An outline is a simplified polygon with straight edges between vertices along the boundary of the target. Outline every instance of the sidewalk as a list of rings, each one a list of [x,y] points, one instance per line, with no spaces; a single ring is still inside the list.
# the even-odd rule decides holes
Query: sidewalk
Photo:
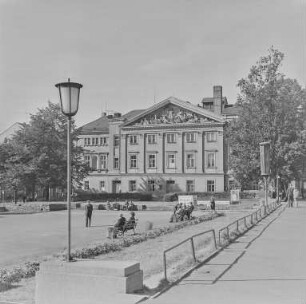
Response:
[[[251,304],[255,303],[268,304],[302,304],[306,303],[306,203],[302,202],[298,208],[287,208],[280,216],[278,211],[271,215],[229,246],[206,264],[193,272],[190,276],[181,281],[178,285],[154,299],[150,299],[147,303],[151,304],[165,303],[170,304],[191,303],[230,304]]]

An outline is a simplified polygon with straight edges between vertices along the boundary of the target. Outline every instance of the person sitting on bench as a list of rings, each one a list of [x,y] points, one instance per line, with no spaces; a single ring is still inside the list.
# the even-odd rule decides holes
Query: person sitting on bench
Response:
[[[126,222],[126,220],[124,216],[122,215],[124,214],[120,214],[120,216],[118,220],[114,226],[116,230],[119,230],[123,231],[123,228]]]

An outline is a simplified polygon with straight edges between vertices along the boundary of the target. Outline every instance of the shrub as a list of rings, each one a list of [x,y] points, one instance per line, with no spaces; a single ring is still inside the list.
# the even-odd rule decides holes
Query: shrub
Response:
[[[113,201],[118,200],[122,201],[126,200],[139,201],[152,201],[152,193],[140,193],[136,192],[128,193],[116,193],[96,192],[80,190],[76,191],[75,201],[84,201],[88,200],[95,201]]]
[[[164,201],[167,202],[171,202],[176,201],[178,200],[178,196],[177,193],[168,193],[164,195]]]
[[[106,206],[103,204],[99,204],[98,206],[98,210],[106,210]]]

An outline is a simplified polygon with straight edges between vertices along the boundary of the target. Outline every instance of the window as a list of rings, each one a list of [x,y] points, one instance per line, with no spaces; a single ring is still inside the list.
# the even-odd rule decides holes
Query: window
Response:
[[[105,191],[105,181],[100,181],[100,191]]]
[[[95,145],[95,138],[91,138],[91,145]]]
[[[89,167],[90,165],[90,156],[89,155],[85,155],[85,162],[86,162]]]
[[[149,180],[148,183],[148,191],[155,191],[157,189],[157,185],[155,181],[156,180]]]
[[[102,154],[100,157],[100,166],[101,170],[107,170],[107,156],[106,154]]]
[[[217,132],[207,132],[207,142],[216,142],[217,140]]]
[[[114,146],[119,146],[119,136],[115,135],[114,138]]]
[[[196,133],[194,132],[189,132],[191,133],[186,133],[186,142],[190,143],[195,142],[196,142]]]
[[[215,152],[208,152],[207,155],[207,168],[215,168],[215,154],[216,156]]]
[[[136,181],[134,180],[130,180],[129,183],[129,192],[133,192],[136,191]]]
[[[97,167],[98,165],[97,166],[98,158],[96,155],[93,155],[91,160],[92,160],[91,164],[92,170],[97,170]]]
[[[177,134],[173,133],[168,133],[167,136],[167,143],[175,143],[176,141],[176,136],[175,135]]]
[[[156,134],[148,134],[147,137],[148,144],[156,144]]]
[[[99,138],[95,138],[95,144],[96,146],[99,145]]]
[[[195,157],[194,153],[188,153],[187,156],[187,163],[186,161],[187,168],[195,168]]]
[[[84,146],[85,146],[89,145],[87,143],[87,138],[84,138]]]
[[[100,137],[100,145],[103,145],[101,146],[106,145],[107,145],[107,137]]]
[[[149,154],[148,159],[149,162],[148,167],[151,168],[156,168],[156,154]]]
[[[176,163],[175,154],[170,154],[170,152],[167,156],[167,168],[169,168],[174,169],[176,165]]]
[[[195,185],[194,180],[187,180],[186,185],[186,191],[189,192],[193,192],[195,191],[194,187],[195,189]]]
[[[130,155],[130,168],[137,168],[137,155]]]
[[[207,183],[207,192],[215,192],[215,181],[213,180],[208,180]]]
[[[130,144],[134,145],[137,144],[137,135],[131,135],[130,134],[129,139]]]
[[[119,169],[119,158],[115,157],[114,160],[114,169]]]
[[[89,190],[89,181],[85,181],[84,184],[84,188],[85,190]]]

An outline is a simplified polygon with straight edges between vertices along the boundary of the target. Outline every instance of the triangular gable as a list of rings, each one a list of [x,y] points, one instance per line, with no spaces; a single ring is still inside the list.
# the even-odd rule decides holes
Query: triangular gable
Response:
[[[149,126],[158,125],[165,124],[163,125],[176,124],[185,124],[187,123],[194,124],[213,123],[211,122],[219,123],[223,123],[224,121],[223,117],[214,113],[194,105],[188,102],[184,101],[178,99],[173,97],[170,97],[166,99],[135,116],[130,120],[124,123],[123,127],[128,126]]]

